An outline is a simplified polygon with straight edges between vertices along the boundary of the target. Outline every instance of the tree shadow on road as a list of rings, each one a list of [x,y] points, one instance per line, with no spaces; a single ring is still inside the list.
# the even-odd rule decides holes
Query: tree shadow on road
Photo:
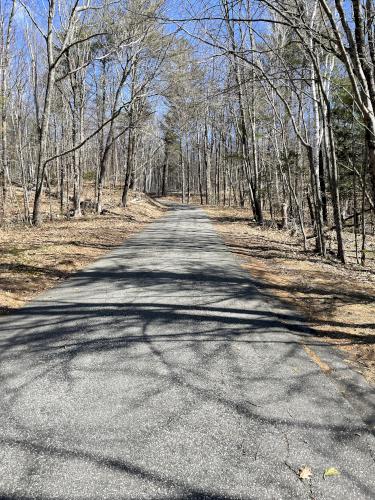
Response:
[[[307,356],[300,344],[323,345],[292,311],[279,312],[268,305],[246,273],[228,258],[223,245],[208,231],[199,231],[199,239],[193,244],[191,234],[183,238],[170,232],[161,244],[156,223],[147,233],[152,244],[153,230],[158,246],[135,239],[124,257],[122,250],[114,251],[107,259],[76,275],[34,303],[1,320],[0,347],[2,402],[0,413],[1,446],[9,460],[22,455],[20,475],[25,494],[15,497],[0,483],[0,498],[51,498],[48,478],[42,474],[44,459],[56,471],[87,470],[93,487],[100,487],[102,474],[107,473],[114,483],[135,479],[139,488],[161,489],[160,498],[231,500],[237,498],[267,498],[267,491],[273,491],[283,498],[309,498],[310,490],[298,479],[298,469],[307,456],[316,470],[333,464],[341,470],[340,487],[352,488],[364,498],[372,496],[370,468],[370,434],[359,418],[355,417],[333,384]],[[335,483],[323,482],[317,473],[311,486],[318,494],[324,487],[328,496],[335,492]],[[28,494],[31,482],[30,472],[39,477],[47,493]],[[174,262],[155,268],[155,255],[173,251]],[[342,342],[355,342],[362,339],[345,334]],[[73,478],[70,487],[80,488],[80,482]],[[93,493],[82,493],[81,498],[96,498]],[[364,472],[355,472],[358,462]],[[122,498],[138,498],[128,493]],[[216,255],[212,263],[207,255]]]

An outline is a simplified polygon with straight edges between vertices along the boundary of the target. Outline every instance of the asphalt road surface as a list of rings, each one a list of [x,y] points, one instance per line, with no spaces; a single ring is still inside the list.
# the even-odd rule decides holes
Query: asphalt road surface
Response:
[[[309,336],[294,324],[292,315],[281,320],[219,237],[207,217],[199,208],[174,207],[169,213],[103,259],[0,322],[0,499],[336,499],[375,499],[375,439],[330,378],[310,359],[301,345]],[[311,467],[311,479],[299,480],[298,469],[305,466]],[[335,467],[341,474],[323,479],[326,467]]]

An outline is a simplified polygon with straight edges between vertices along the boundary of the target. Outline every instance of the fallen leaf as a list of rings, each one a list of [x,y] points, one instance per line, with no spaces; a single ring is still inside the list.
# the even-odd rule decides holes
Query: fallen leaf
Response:
[[[304,466],[299,469],[298,474],[299,478],[303,480],[306,479],[310,479],[308,478],[312,477],[312,471],[310,467]]]
[[[337,476],[340,475],[340,471],[334,467],[329,467],[324,470],[324,474],[323,475],[324,479],[327,477]]]

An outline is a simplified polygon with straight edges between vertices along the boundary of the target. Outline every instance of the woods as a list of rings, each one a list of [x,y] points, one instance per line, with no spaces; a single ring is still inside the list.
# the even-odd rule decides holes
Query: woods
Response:
[[[374,3],[370,0],[300,0],[222,1],[195,4],[148,0],[86,0],[50,1],[1,0],[1,46],[0,100],[1,116],[0,225],[17,222],[39,226],[48,214],[41,207],[43,197],[58,199],[62,217],[81,217],[88,205],[102,214],[104,187],[120,188],[119,205],[126,206],[130,188],[159,196],[180,193],[182,202],[247,207],[250,217],[258,226],[273,225],[299,234],[301,246],[325,257],[330,250],[345,264],[349,233],[354,238],[356,262],[365,265],[370,251],[366,239],[375,232],[375,58]],[[89,187],[91,197],[83,199],[83,186]]]
[[[0,0],[0,499],[249,499],[375,499],[375,484],[375,0]]]

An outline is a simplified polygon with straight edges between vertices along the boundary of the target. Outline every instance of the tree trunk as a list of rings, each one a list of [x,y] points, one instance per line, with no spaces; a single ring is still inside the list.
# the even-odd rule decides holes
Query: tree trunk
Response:
[[[134,155],[135,141],[134,132],[131,125],[129,129],[128,146],[127,155],[126,172],[124,186],[122,196],[121,203],[123,207],[127,207],[128,200],[128,196],[132,180],[133,172]]]
[[[322,204],[323,220],[324,224],[327,224],[328,220],[327,203],[327,199],[326,188],[324,168],[324,158],[323,145],[321,145],[319,152],[319,177],[321,194],[322,200]]]
[[[205,189],[206,205],[209,205],[211,202],[211,152],[208,145],[208,134],[207,123],[205,123],[204,140],[204,156],[206,171],[206,184]]]
[[[49,0],[48,27],[47,36],[46,40],[47,48],[48,68],[46,88],[44,98],[44,105],[39,132],[39,144],[37,162],[35,195],[34,200],[32,223],[37,226],[42,221],[41,207],[41,199],[48,156],[48,146],[49,130],[52,102],[53,98],[55,81],[56,63],[54,59],[53,31],[53,20],[55,12],[55,0]]]
[[[162,182],[162,187],[161,192],[162,196],[166,196],[167,194],[167,181],[168,175],[169,159],[167,150],[166,149],[164,164],[163,163]]]

